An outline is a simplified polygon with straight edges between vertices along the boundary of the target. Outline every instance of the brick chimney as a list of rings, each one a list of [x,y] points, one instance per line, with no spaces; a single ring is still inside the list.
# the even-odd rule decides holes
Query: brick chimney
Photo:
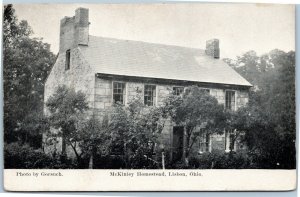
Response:
[[[209,56],[214,57],[212,58],[218,59],[220,58],[220,54],[219,41],[218,39],[210,39],[212,40],[207,40],[206,43],[206,48],[205,53]]]
[[[69,49],[75,48],[79,45],[88,45],[89,35],[89,10],[85,8],[77,8],[75,12],[75,16],[71,17],[64,17],[60,22],[60,43],[59,52],[62,53]]]

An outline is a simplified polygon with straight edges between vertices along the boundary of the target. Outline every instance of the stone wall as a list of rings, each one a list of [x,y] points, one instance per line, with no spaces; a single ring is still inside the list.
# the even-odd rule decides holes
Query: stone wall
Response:
[[[235,91],[235,95],[236,105],[235,109],[237,109],[241,107],[246,105],[248,102],[248,96],[249,98],[248,91],[246,90],[228,89],[220,89],[210,88],[210,94],[216,98],[220,104],[225,104],[225,94],[226,90],[231,90]]]
[[[94,103],[94,95],[95,75],[92,69],[83,57],[79,48],[74,48],[76,49],[71,49],[70,64],[70,70],[65,70],[66,57],[65,53],[60,53],[47,79],[45,84],[44,97],[44,103],[46,103],[49,97],[54,94],[58,86],[64,85],[68,87],[73,88],[77,91],[81,91],[85,94],[90,108],[91,109],[87,111],[87,115],[91,115],[93,113]],[[45,152],[51,151],[55,148],[47,146],[44,146]],[[61,139],[56,146],[57,151],[61,151]],[[45,115],[49,114],[48,113],[47,109],[45,104],[44,111]],[[45,142],[47,136],[43,136],[43,141]],[[67,152],[72,152],[71,150]]]
[[[111,107],[112,103],[112,86],[113,80],[104,79],[97,77],[95,84],[95,109],[99,112],[98,115],[101,115],[101,112]],[[225,90],[233,90],[237,93],[235,95],[236,97],[236,110],[240,107],[245,105],[248,101],[248,90],[226,89],[208,88],[212,96],[216,97],[219,103],[225,104]],[[168,95],[172,93],[173,87],[179,85],[173,85],[153,83],[148,83],[156,86],[156,105],[158,106],[162,104],[164,100]],[[126,83],[126,95],[125,102],[128,103],[137,95],[137,91],[142,91],[143,92],[145,83],[141,82],[121,81]],[[119,81],[118,79],[114,81]]]
[[[89,10],[84,8],[77,8],[75,12],[75,16],[69,17],[64,17],[60,22],[60,37],[59,52],[62,53],[69,49],[75,48],[79,45],[88,45],[89,37]]]
[[[95,114],[99,119],[103,118],[104,113],[109,111],[112,105],[113,101],[112,94],[113,96],[112,88],[113,80],[96,77],[95,88]],[[212,96],[216,97],[219,103],[225,104],[225,94],[226,90],[233,90],[237,93],[235,95],[236,101],[236,109],[240,107],[245,105],[248,101],[248,90],[228,89],[224,89],[212,87],[213,88],[208,88]],[[140,91],[142,95],[145,87],[143,86],[147,83],[132,81],[129,79],[121,81],[126,83],[126,89],[125,104],[131,101],[137,95],[137,91]],[[164,99],[173,92],[173,87],[179,85],[173,85],[157,83],[148,83],[156,86],[156,100],[155,105],[159,106],[163,103]],[[170,121],[166,121],[166,123],[162,133],[163,138],[162,141],[164,142],[166,149],[172,149],[173,133],[173,128],[174,124]],[[225,134],[221,135],[214,135],[210,137],[210,150],[219,149],[226,149],[225,144]],[[196,142],[195,147],[199,149],[198,142]],[[119,79],[114,81],[120,81]]]
[[[70,66],[70,70],[65,70],[65,65],[66,57],[65,53],[59,54],[55,64],[52,69],[46,81],[45,85],[44,98],[45,103],[49,97],[54,93],[58,86],[64,85],[68,87],[73,88],[77,91],[80,91],[86,94],[87,101],[89,102],[89,107],[94,108],[94,93],[95,75],[93,70],[82,56],[79,47],[71,50]]]
[[[75,91],[81,91],[86,94],[90,109],[87,113],[88,116],[93,114],[101,121],[103,118],[104,114],[110,111],[113,101],[112,94],[113,96],[112,84],[114,80],[95,77],[95,73],[83,57],[79,48],[71,49],[70,70],[65,70],[65,63],[66,59],[65,52],[59,55],[55,64],[53,67],[45,85],[45,102],[54,93],[56,88],[60,85],[64,85],[75,89]],[[143,94],[145,82],[139,81],[132,81],[129,79],[122,82],[126,82],[126,91],[125,104],[128,104],[131,100],[137,96],[137,92],[139,91]],[[155,105],[159,106],[163,104],[165,98],[172,93],[174,85],[157,83],[148,83],[156,86],[156,98]],[[167,149],[172,150],[173,134],[173,129],[174,123],[167,119],[162,134],[162,141]],[[225,149],[225,134],[221,135],[215,135],[210,137],[210,146],[209,150],[220,149]],[[244,105],[248,102],[248,91],[236,90],[236,109]],[[219,103],[225,104],[225,89],[212,87],[207,89],[209,89],[212,96],[216,97]],[[57,151],[61,150],[61,141],[60,139],[56,146]],[[53,147],[45,146],[45,152],[53,151]],[[67,147],[68,154],[72,154],[70,147]],[[195,148],[199,149],[199,143],[195,142]],[[47,111],[45,107],[45,112],[47,115]],[[119,79],[114,81],[120,81]]]

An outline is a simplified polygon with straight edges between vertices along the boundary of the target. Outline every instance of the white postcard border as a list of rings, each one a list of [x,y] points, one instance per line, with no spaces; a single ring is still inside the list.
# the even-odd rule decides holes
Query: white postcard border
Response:
[[[77,170],[42,170],[36,169],[32,170],[22,169],[4,169],[4,188],[8,191],[288,191],[296,189],[296,170]],[[152,175],[146,176],[147,173],[158,173]],[[166,176],[155,176],[162,173]],[[139,172],[145,175],[138,176]],[[186,176],[181,175],[186,174]]]

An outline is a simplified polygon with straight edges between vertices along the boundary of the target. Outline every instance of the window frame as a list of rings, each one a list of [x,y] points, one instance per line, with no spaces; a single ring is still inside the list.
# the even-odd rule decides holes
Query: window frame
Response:
[[[157,85],[153,84],[144,84],[144,89],[143,93],[144,103],[145,106],[156,106],[157,104],[156,105],[157,97]],[[146,97],[145,93],[146,89],[146,86],[154,86],[155,93],[154,94],[152,90],[152,97],[153,97],[152,101],[152,105],[148,105],[146,102],[145,96]],[[147,97],[149,97],[148,94]]]
[[[185,86],[184,89],[184,93],[187,93],[188,96],[191,92],[191,90],[189,88],[192,86]]]
[[[71,62],[71,51],[69,48],[67,51],[66,49],[65,56],[65,68],[66,72],[68,70],[70,70]]]
[[[226,152],[230,152],[230,146],[233,144],[233,149],[232,150],[232,151],[236,151],[236,149],[238,141],[236,140],[235,139],[234,144],[233,142],[233,138],[232,140],[235,130],[233,132],[225,130],[225,134],[224,132],[225,138],[225,150]]]
[[[209,88],[203,88],[198,86],[199,90],[202,90],[207,91],[210,96],[211,93],[211,89]],[[185,93],[188,89],[190,86],[173,86],[176,87],[183,87],[184,88],[183,93]],[[191,93],[190,89],[189,92],[186,94],[190,94]]]
[[[199,149],[200,153],[209,152],[210,152],[210,145],[211,141],[210,139],[211,135],[209,133],[205,132],[200,135],[199,145]]]
[[[208,91],[206,92],[210,95],[211,90],[208,88],[200,88],[201,90],[206,91]]]
[[[234,111],[236,110],[236,91],[234,90],[225,90],[225,109]],[[232,97],[234,98],[234,102],[231,102],[233,101],[231,100],[230,100],[231,106],[231,108],[229,108],[231,109],[227,108],[227,92],[231,92],[234,93],[234,97]],[[231,97],[229,98],[231,99],[233,98]],[[232,103],[233,103],[233,105],[232,107]]]
[[[183,94],[185,91],[185,87],[183,86],[173,86],[173,93],[172,91],[173,95],[179,96],[183,95]],[[182,88],[182,92],[180,94],[176,94],[176,91],[174,89],[177,88]]]
[[[122,81],[112,81],[112,103],[115,104],[116,104],[114,97],[114,95],[118,94],[119,95],[121,94],[117,93],[115,94],[114,92],[115,88],[114,90],[114,85],[115,83],[124,84],[123,93],[122,91],[123,98],[123,102],[120,104],[124,105],[126,104],[126,100],[127,96],[126,98],[127,92],[127,87],[126,89],[127,85],[126,82]]]

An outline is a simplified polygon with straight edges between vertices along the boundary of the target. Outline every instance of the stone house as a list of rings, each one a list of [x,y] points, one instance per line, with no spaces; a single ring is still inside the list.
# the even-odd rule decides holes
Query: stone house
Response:
[[[161,105],[165,97],[173,93],[180,94],[186,87],[194,85],[207,89],[211,95],[216,97],[219,103],[223,103],[226,108],[234,110],[244,105],[248,102],[248,94],[251,84],[220,59],[219,40],[215,39],[207,41],[205,50],[199,49],[129,40],[124,40],[94,36],[89,35],[89,10],[84,8],[78,8],[73,17],[66,17],[60,20],[60,40],[59,53],[56,61],[46,82],[44,96],[45,102],[51,96],[59,85],[65,85],[73,88],[77,91],[81,91],[85,93],[87,97],[90,109],[89,113],[101,118],[106,110],[110,108],[114,102],[121,102],[126,105],[136,94],[138,88],[143,94],[145,105]],[[177,127],[170,121],[164,128],[163,133],[165,145],[173,152],[180,155],[182,151],[183,135],[183,128]],[[222,135],[205,136],[197,143],[196,147],[200,152],[210,151],[214,149],[229,150],[229,137],[225,134]],[[62,147],[58,145],[58,149]]]

